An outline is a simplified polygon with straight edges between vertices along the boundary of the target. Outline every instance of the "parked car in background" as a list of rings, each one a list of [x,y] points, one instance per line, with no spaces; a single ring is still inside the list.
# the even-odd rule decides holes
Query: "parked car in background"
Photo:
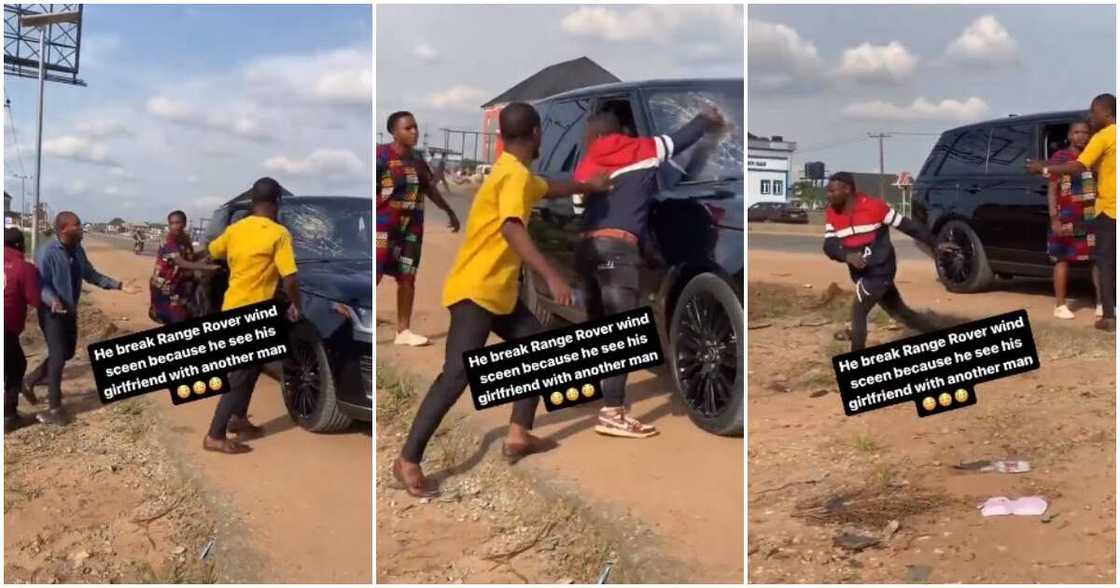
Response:
[[[992,285],[995,277],[1029,276],[1048,277],[1053,273],[1046,251],[1048,221],[1047,179],[1025,173],[1025,160],[1045,160],[1068,145],[1068,129],[1071,122],[1087,120],[1088,111],[1063,111],[997,119],[948,130],[942,134],[924,164],[913,186],[913,219],[926,224],[941,240],[956,243],[960,251],[937,254],[937,267],[940,280],[949,291],[963,293],[983,291]],[[1071,269],[1076,277],[1089,277],[1089,266],[1074,265]]]
[[[663,166],[658,178],[660,192],[650,214],[650,234],[643,244],[643,264],[640,275],[642,298],[653,308],[661,340],[677,393],[693,422],[704,430],[721,435],[741,435],[744,421],[743,252],[743,79],[658,81],[608,84],[572,91],[541,100],[535,104],[542,117],[542,143],[534,172],[549,179],[570,179],[583,149],[584,125],[589,114],[607,109],[619,117],[626,133],[648,136],[673,132],[709,105],[718,107],[731,126],[718,142],[703,140],[673,160],[679,167]],[[534,211],[528,228],[536,243],[577,289],[584,286],[572,265],[582,209],[571,199],[550,199],[542,201]],[[545,326],[588,320],[586,308],[562,305],[553,300],[543,279],[526,266],[522,273],[521,298]]]
[[[285,195],[281,201],[278,220],[291,234],[296,257],[303,309],[302,319],[289,329],[290,354],[280,365],[270,365],[267,370],[280,379],[284,401],[290,416],[299,426],[314,432],[330,432],[348,428],[353,420],[372,421],[372,367],[373,313],[371,281],[373,230],[372,199],[355,197],[301,197]],[[196,313],[219,312],[229,276],[223,264],[223,270],[207,276],[197,290],[195,301]],[[218,208],[210,220],[204,240],[208,243],[222,233],[226,227],[248,215],[251,207],[246,193]]]
[[[808,211],[788,203],[780,202],[758,202],[748,207],[747,218],[748,222],[777,222],[799,224],[805,224],[809,222]]]

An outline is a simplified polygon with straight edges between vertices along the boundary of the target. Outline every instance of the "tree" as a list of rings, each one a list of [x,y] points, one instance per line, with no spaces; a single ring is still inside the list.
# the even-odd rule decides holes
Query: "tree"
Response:
[[[808,180],[802,180],[793,184],[791,190],[792,196],[808,204],[812,204],[814,208],[819,208],[827,205],[827,195],[824,188]]]
[[[126,223],[127,222],[118,217],[115,217],[107,223],[112,226],[118,227]]]

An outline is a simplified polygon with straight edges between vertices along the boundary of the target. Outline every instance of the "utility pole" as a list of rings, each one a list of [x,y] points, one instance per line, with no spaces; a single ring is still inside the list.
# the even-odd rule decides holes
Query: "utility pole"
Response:
[[[892,136],[890,134],[881,132],[877,133],[872,133],[868,132],[868,137],[874,139],[878,139],[879,147],[879,198],[886,200],[884,181],[885,183],[884,156],[884,139]]]

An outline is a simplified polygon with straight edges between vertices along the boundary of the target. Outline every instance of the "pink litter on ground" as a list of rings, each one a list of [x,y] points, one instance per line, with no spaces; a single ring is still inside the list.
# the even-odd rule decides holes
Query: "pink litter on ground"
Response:
[[[1035,516],[1044,514],[1048,506],[1046,499],[1036,496],[1013,499],[1002,497],[996,497],[990,498],[978,506],[981,511],[982,517],[1012,515]]]

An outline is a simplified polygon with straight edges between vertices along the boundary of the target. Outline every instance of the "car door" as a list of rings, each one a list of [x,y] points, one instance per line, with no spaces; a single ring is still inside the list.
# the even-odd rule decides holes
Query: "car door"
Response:
[[[993,212],[986,216],[992,241],[985,243],[991,260],[1018,263],[1045,264],[1046,223],[1048,218],[1045,180],[1026,174],[1025,164],[1028,157],[1036,157],[1037,124],[1012,121],[992,126],[990,135],[983,197],[988,202],[985,209]]]
[[[945,157],[940,165],[936,188],[939,192],[938,197],[944,201],[951,202],[946,208],[946,212],[967,219],[982,242],[987,246],[995,239],[992,222],[996,212],[987,204],[984,192],[987,185],[986,170],[990,128],[982,126],[962,130],[945,143]]]

